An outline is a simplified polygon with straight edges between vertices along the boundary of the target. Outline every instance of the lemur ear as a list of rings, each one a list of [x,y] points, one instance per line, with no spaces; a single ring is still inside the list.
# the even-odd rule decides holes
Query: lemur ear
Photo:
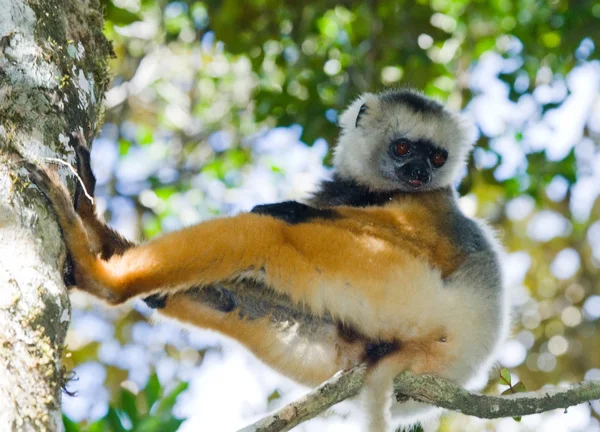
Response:
[[[358,127],[361,116],[367,112],[367,108],[366,103],[363,103],[360,108],[356,119],[355,126],[356,127]]]

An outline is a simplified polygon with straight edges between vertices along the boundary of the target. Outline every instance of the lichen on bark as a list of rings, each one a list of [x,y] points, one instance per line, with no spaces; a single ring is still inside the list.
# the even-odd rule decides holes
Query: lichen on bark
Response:
[[[22,1],[0,0],[0,8],[5,10],[0,13],[0,46],[3,50],[0,65],[0,104],[7,141],[15,138],[10,133],[17,129],[42,130],[45,146],[60,148],[59,135],[68,131],[81,130],[88,137],[93,136],[99,126],[100,104],[109,81],[107,68],[108,60],[113,54],[111,46],[102,33],[103,23],[99,4],[96,0],[82,1],[64,1],[38,0]],[[44,116],[30,116],[31,111]],[[38,91],[24,91],[34,88]]]
[[[90,139],[100,126],[101,103],[108,83],[107,61],[112,54],[111,46],[102,34],[103,24],[98,0],[0,0],[0,422],[3,430],[60,430],[62,426],[60,415],[60,391],[63,375],[60,359],[70,315],[68,296],[60,277],[64,250],[54,218],[38,191],[29,185],[23,171],[15,163],[15,153],[43,164],[46,157],[57,157],[72,162],[72,152],[66,148],[69,134],[78,131]]]

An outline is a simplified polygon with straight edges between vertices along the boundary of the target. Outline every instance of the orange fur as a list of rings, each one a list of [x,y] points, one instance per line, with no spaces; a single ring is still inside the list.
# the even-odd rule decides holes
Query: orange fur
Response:
[[[338,220],[316,220],[305,224],[290,225],[268,216],[249,214],[209,221],[180,231],[168,234],[105,260],[98,259],[86,246],[86,237],[80,234],[65,236],[69,250],[73,251],[76,274],[81,275],[78,286],[113,303],[121,303],[132,297],[158,292],[178,291],[187,287],[218,283],[234,279],[243,273],[259,276],[261,269],[265,271],[264,282],[275,290],[287,295],[295,302],[305,304],[316,314],[337,309],[338,299],[342,296],[357,296],[356,308],[369,307],[376,311],[390,301],[390,290],[395,282],[392,278],[426,262],[443,273],[449,273],[460,263],[448,240],[432,229],[432,215],[415,201],[408,208],[362,209],[340,209],[342,218]],[[359,310],[350,308],[347,313],[339,312],[339,319],[353,322]],[[383,338],[389,335],[372,335]],[[363,324],[354,322],[361,329]]]

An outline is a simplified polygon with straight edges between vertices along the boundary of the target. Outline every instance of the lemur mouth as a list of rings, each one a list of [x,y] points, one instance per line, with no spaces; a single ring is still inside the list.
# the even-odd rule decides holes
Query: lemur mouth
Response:
[[[409,185],[411,185],[413,187],[419,187],[423,185],[423,182],[421,180],[415,179],[410,179],[412,180],[408,180]]]

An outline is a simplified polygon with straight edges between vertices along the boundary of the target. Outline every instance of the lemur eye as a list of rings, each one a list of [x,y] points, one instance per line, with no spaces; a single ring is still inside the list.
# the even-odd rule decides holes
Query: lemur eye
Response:
[[[437,151],[431,156],[431,160],[433,164],[436,168],[443,166],[447,159],[447,153],[442,151]]]
[[[406,140],[399,140],[392,143],[392,149],[393,153],[397,156],[403,156],[407,155],[410,151],[410,147],[408,141]]]

